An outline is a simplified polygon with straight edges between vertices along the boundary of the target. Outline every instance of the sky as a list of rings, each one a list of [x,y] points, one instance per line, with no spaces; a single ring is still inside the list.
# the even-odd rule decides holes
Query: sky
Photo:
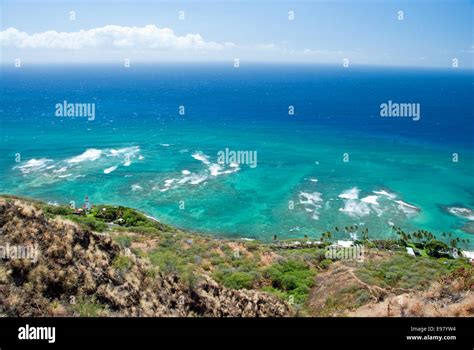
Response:
[[[237,57],[242,65],[246,62],[292,62],[342,64],[346,58],[350,64],[427,67],[452,67],[453,59],[457,59],[460,68],[473,69],[474,0],[411,0],[403,1],[381,0],[328,0],[324,1],[278,0],[228,0],[146,1],[142,0],[50,1],[0,0],[0,63],[12,65],[17,57],[22,63],[115,62],[120,63],[127,59],[131,62],[211,62],[216,61],[233,62]]]

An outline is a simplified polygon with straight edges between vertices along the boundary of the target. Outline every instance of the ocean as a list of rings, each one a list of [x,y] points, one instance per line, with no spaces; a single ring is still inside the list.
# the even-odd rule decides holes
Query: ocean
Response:
[[[355,237],[368,227],[370,238],[394,238],[393,224],[409,231],[425,229],[440,237],[443,232],[472,242],[461,247],[474,248],[474,166],[473,71],[374,67],[342,67],[304,64],[242,64],[238,69],[229,64],[135,64],[128,69],[117,65],[25,65],[20,68],[2,66],[0,73],[0,136],[1,140],[0,175],[0,192],[36,198],[51,202],[82,204],[87,195],[92,204],[107,203],[133,207],[176,227],[220,236],[253,238],[268,241],[275,235],[280,238],[320,237],[322,232],[332,231],[334,240],[348,238],[349,234],[334,227],[358,226],[350,234]],[[419,120],[413,117],[380,117],[381,103],[415,103],[419,108]],[[58,104],[86,104],[94,107],[94,116],[58,115]],[[225,163],[219,162],[219,153],[242,154],[240,161],[226,157]]]

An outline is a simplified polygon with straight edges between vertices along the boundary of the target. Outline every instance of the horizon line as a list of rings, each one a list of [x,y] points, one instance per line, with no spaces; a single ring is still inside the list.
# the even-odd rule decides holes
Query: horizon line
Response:
[[[462,66],[456,67],[433,65],[424,66],[416,65],[395,65],[385,64],[363,63],[351,63],[348,67],[344,67],[341,63],[325,62],[291,61],[264,61],[256,60],[242,61],[241,59],[239,68],[233,67],[233,59],[228,60],[221,60],[203,61],[199,60],[191,61],[144,61],[140,60],[131,62],[131,66],[125,69],[133,69],[132,67],[138,65],[142,66],[147,65],[211,65],[215,64],[222,65],[227,65],[233,69],[239,69],[244,68],[249,65],[281,65],[304,66],[323,66],[334,68],[339,67],[342,69],[350,69],[351,67],[362,68],[376,68],[399,69],[434,70],[474,71],[474,66],[470,67]],[[33,61],[26,64],[22,61],[21,67],[15,67],[14,61],[9,63],[0,61],[0,67],[5,68],[19,69],[30,66],[99,66],[110,65],[111,67],[124,68],[123,61],[118,60],[116,61],[78,61],[56,62]]]

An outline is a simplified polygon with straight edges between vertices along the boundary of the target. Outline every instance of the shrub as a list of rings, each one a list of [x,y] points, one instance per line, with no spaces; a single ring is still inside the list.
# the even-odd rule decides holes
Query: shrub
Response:
[[[119,244],[122,248],[128,248],[131,246],[132,240],[129,236],[121,235],[119,236],[114,237],[114,241]]]
[[[119,255],[113,260],[112,265],[113,267],[120,271],[123,271],[127,269],[131,266],[132,262],[130,258],[124,255]]]
[[[378,285],[382,287],[408,288],[415,289],[423,289],[431,285],[432,282],[438,278],[445,275],[458,268],[467,264],[459,259],[437,259],[426,257],[411,257],[404,253],[398,253],[390,259],[383,261],[376,261],[366,262],[363,267],[359,268],[356,273],[359,278],[366,283]]]
[[[301,303],[305,300],[314,281],[315,271],[311,270],[303,261],[295,261],[289,260],[289,261],[277,263],[273,265],[266,270],[266,275],[271,281],[272,287],[284,291],[289,295],[293,295],[296,303]]]
[[[241,272],[225,273],[221,271],[213,275],[217,281],[222,283],[225,287],[235,289],[251,289],[256,278],[255,274],[247,272]]]
[[[108,228],[106,224],[104,222],[94,219],[96,218],[90,217],[81,216],[73,215],[69,215],[65,217],[79,224],[85,228],[94,231],[98,232],[102,232],[106,230]]]
[[[325,259],[321,261],[319,266],[324,269],[326,269],[334,262],[330,259]]]
[[[70,208],[66,206],[49,206],[49,205],[43,207],[43,211],[47,214],[54,215],[52,216],[59,215],[65,216],[68,215],[72,215],[74,211]]]
[[[186,269],[186,265],[182,258],[181,258],[171,251],[156,250],[149,254],[150,261],[154,264],[158,266],[162,272],[166,273],[177,274],[182,274]]]
[[[256,241],[248,241],[245,243],[246,249],[250,252],[254,252],[258,250],[260,246],[260,244]]]
[[[109,206],[99,206],[92,208],[91,213],[94,217],[103,220],[107,222],[113,222],[118,219],[117,218],[117,209],[113,207]]]
[[[425,250],[428,256],[439,258],[445,257],[448,258],[450,257],[449,253],[447,253],[449,250],[448,246],[444,243],[438,240],[432,240],[425,245]]]
[[[74,311],[78,313],[80,317],[97,317],[103,315],[106,308],[105,306],[97,302],[94,297],[90,298],[83,297],[85,298],[78,298],[75,303],[72,307]]]

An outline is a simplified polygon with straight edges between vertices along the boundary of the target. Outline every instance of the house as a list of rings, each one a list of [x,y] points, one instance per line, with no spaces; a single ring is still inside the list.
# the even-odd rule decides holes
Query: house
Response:
[[[416,256],[414,249],[411,247],[406,247],[406,248],[408,255],[412,256]]]

